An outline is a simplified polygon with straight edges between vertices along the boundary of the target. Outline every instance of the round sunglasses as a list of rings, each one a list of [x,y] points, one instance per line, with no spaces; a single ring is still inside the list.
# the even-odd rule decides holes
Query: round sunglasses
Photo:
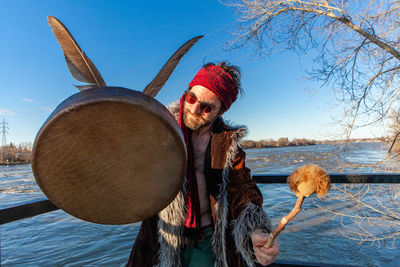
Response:
[[[217,108],[212,104],[208,103],[199,101],[196,96],[196,95],[190,92],[186,92],[185,99],[185,101],[189,103],[190,104],[194,104],[197,102],[198,102],[200,106],[200,110],[204,112],[205,113],[209,113],[215,108]]]

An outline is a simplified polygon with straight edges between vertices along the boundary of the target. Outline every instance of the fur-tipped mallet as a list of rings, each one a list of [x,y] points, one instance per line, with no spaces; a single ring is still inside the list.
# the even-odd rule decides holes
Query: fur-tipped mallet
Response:
[[[275,229],[270,235],[268,241],[263,247],[270,248],[272,244],[275,239],[284,229],[287,223],[291,221],[300,211],[304,198],[316,193],[319,198],[326,195],[330,188],[330,178],[324,169],[319,166],[315,164],[308,164],[298,168],[288,177],[287,182],[291,190],[295,192],[296,196],[298,197],[295,206],[287,215],[282,218],[280,222]]]

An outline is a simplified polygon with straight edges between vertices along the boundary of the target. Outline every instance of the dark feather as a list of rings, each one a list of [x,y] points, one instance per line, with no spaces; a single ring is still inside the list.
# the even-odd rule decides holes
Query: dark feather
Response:
[[[98,86],[94,84],[90,84],[86,85],[73,85],[81,91],[94,88],[98,88]]]
[[[73,77],[79,81],[94,85],[94,87],[102,87],[106,85],[101,75],[91,60],[87,57],[82,49],[81,49],[68,30],[57,18],[48,15],[48,22],[62,49],[66,60],[67,65]],[[87,89],[87,85],[77,87],[81,90]]]
[[[177,50],[170,58],[162,68],[156,76],[146,87],[143,91],[143,93],[148,95],[152,97],[155,97],[166,82],[169,78],[172,73],[182,57],[183,57],[196,42],[204,36],[198,36],[188,41]]]

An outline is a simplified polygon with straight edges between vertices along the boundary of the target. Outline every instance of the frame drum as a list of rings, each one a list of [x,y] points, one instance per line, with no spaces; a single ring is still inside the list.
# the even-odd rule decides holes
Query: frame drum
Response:
[[[82,91],[70,97],[60,104],[44,123],[35,140],[33,151],[32,169],[37,183],[51,202],[68,213],[85,221],[104,224],[127,224],[143,220],[156,214],[171,202],[182,187],[186,171],[186,149],[181,129],[170,112],[156,100],[140,92],[118,87],[101,87]]]

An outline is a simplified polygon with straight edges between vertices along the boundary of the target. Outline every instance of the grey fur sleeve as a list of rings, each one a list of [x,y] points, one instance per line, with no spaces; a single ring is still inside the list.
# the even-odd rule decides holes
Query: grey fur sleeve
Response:
[[[169,111],[174,117],[176,121],[178,121],[180,105],[180,102],[179,101],[175,101],[167,105],[167,108]]]
[[[250,202],[248,202],[245,208],[237,219],[233,221],[233,235],[235,243],[237,250],[245,259],[248,266],[254,266],[255,258],[251,240],[250,235],[254,230],[260,229],[267,232],[271,232],[271,226],[270,221],[267,215],[264,211],[262,207],[257,206]]]

